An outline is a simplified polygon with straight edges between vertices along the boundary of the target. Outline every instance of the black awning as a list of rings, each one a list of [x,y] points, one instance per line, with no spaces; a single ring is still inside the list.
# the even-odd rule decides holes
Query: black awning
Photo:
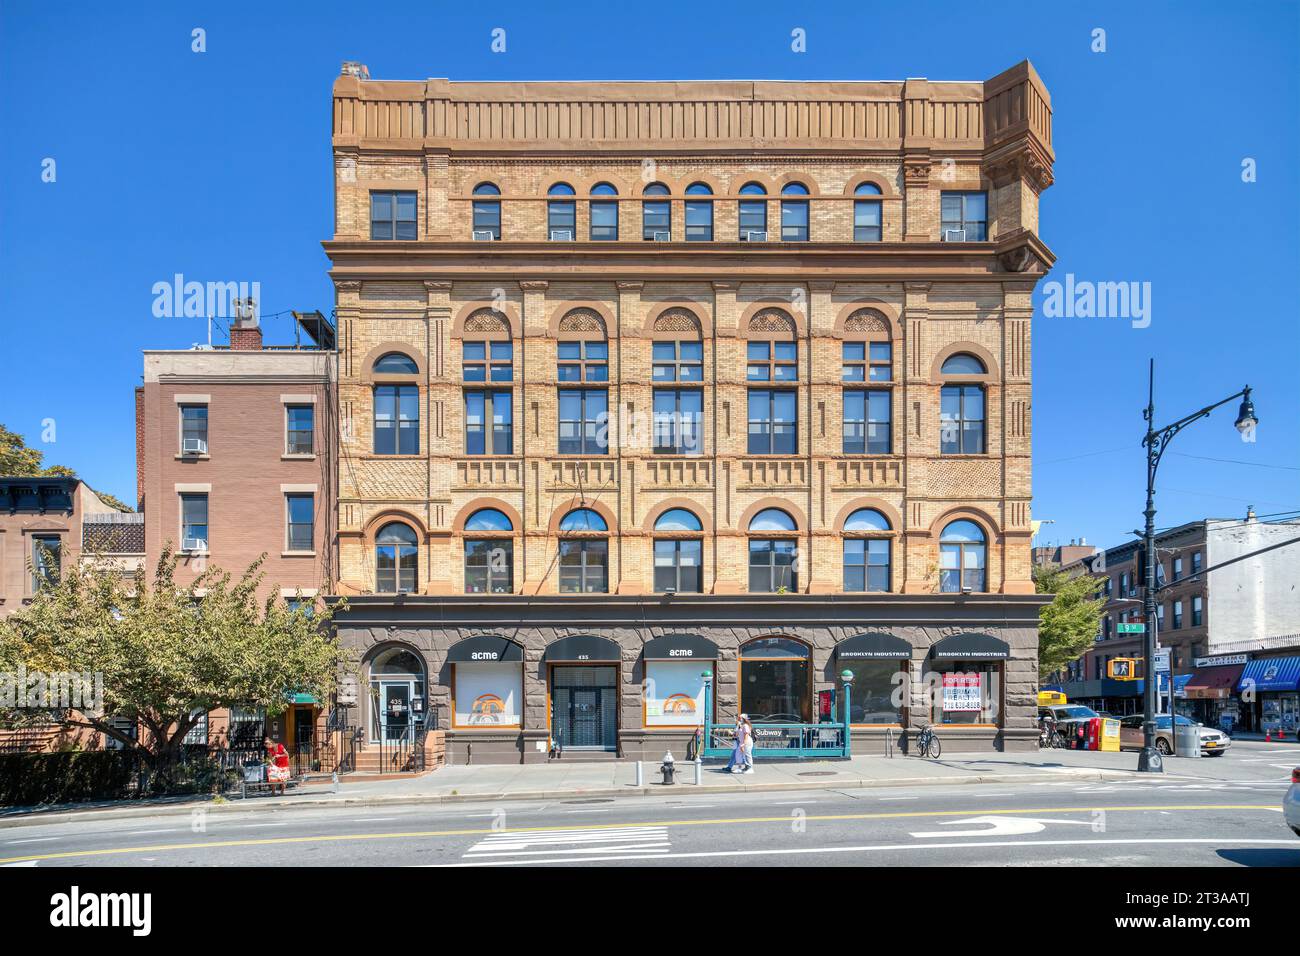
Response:
[[[620,661],[621,655],[619,646],[611,640],[590,635],[580,635],[561,639],[547,646],[543,658],[546,662],[595,662],[616,663]]]
[[[461,640],[449,648],[446,660],[451,663],[504,662],[522,662],[524,658],[523,648],[517,643],[504,637],[492,635],[479,635]]]
[[[931,657],[936,660],[966,659],[971,660],[1009,659],[1011,655],[1009,646],[1006,642],[989,635],[970,633],[955,635],[941,640],[932,646],[930,653]]]
[[[676,634],[661,637],[651,640],[644,645],[643,655],[646,660],[716,660],[719,656],[717,644],[701,636],[690,634]]]
[[[838,643],[835,648],[835,654],[838,659],[845,660],[870,659],[910,659],[912,655],[912,648],[909,642],[895,635],[878,633],[869,633],[848,638]]]

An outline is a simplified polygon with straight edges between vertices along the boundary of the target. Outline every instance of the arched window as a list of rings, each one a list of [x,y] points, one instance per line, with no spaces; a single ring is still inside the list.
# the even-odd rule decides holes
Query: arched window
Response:
[[[671,241],[671,206],[667,198],[646,199],[642,204],[643,241]],[[651,183],[644,189],[643,195],[649,197],[667,197],[670,193],[668,187],[661,183]]]
[[[604,519],[592,509],[578,508],[567,513],[560,522],[559,529],[562,534],[575,536],[562,539],[559,544],[559,562],[560,568],[559,587],[560,593],[603,593],[608,591],[608,538],[596,536],[608,532],[608,527]]]
[[[784,593],[798,590],[798,577],[795,559],[797,548],[797,526],[792,517],[782,509],[770,508],[761,511],[752,518],[749,525],[749,591],[756,593]]]
[[[472,221],[473,239],[483,241],[495,241],[501,239],[501,204],[499,199],[476,199],[472,204]],[[477,197],[499,197],[500,191],[496,185],[490,182],[483,182],[474,188],[473,195]]]
[[[762,184],[755,182],[750,182],[741,187],[740,192],[741,196],[760,196],[765,198],[759,199],[741,199],[738,204],[739,241],[765,241],[767,237],[767,211],[766,190]]]
[[[880,242],[882,237],[882,203],[877,199],[859,199],[854,201],[854,242]],[[864,197],[871,196],[878,197],[882,194],[880,187],[873,183],[865,182],[858,185],[853,192],[855,196]]]
[[[572,199],[552,199],[547,202],[548,218],[548,234],[551,241],[573,241],[576,237],[576,202]],[[548,189],[548,196],[557,197],[571,197],[575,195],[574,189],[566,183],[557,183]]]
[[[419,656],[406,648],[391,647],[378,654],[371,662],[369,668],[370,696],[370,736],[372,744],[381,740],[398,741],[409,738],[413,724],[412,719],[416,711],[416,701],[423,705],[425,693],[424,663]]]
[[[711,241],[713,237],[713,203],[711,199],[687,199],[685,206],[686,228],[686,241]],[[712,190],[706,183],[696,182],[686,188],[687,197],[712,196]]]
[[[964,591],[981,592],[986,591],[986,564],[987,550],[986,537],[982,529],[973,521],[963,519],[952,522],[945,526],[940,537],[940,591],[948,593],[959,593]]]
[[[475,511],[465,522],[464,559],[465,593],[511,593],[513,589],[513,527],[510,518],[498,509],[486,508]]]
[[[375,454],[387,455],[400,454],[419,454],[419,438],[420,418],[418,385],[411,383],[379,383],[373,387],[374,418],[373,425],[373,449]],[[374,364],[373,371],[376,376],[418,374],[418,366],[412,358],[400,352],[392,352],[381,356]]]
[[[569,511],[562,519],[558,528],[562,532],[606,532],[608,528],[607,524],[601,515],[592,509],[579,508]]]
[[[985,392],[982,384],[946,380],[941,389],[940,424],[940,454],[982,454],[986,451],[985,404]],[[968,353],[956,353],[945,360],[941,368],[941,375],[957,379],[968,376],[983,376],[987,369],[980,359]]]
[[[888,520],[882,513],[874,509],[864,508],[855,511],[845,520],[843,546],[843,587],[846,592],[886,592],[891,590],[891,538],[887,536],[892,530]]]
[[[413,593],[417,586],[418,555],[418,541],[416,533],[410,526],[400,522],[391,522],[381,528],[375,538],[376,578],[376,591],[380,593]]]
[[[609,381],[609,348],[602,317],[592,309],[578,308],[566,314],[559,324],[560,339],[557,343],[557,378],[562,386],[558,392],[558,454],[601,455],[609,452],[609,427],[608,390],[603,385]]]
[[[374,363],[373,371],[378,374],[418,374],[418,365],[411,357],[399,352],[391,352],[382,356]]]
[[[672,537],[658,537],[654,542],[654,588],[656,592],[702,592],[702,538],[692,536],[702,534],[703,528],[698,517],[687,509],[676,508],[666,511],[656,519],[654,529],[657,535],[672,535]]]
[[[617,190],[611,183],[601,182],[592,187],[591,192],[592,199],[590,203],[590,240],[595,241],[616,241],[618,237],[618,202],[613,199],[598,201],[594,197],[617,197]]]
[[[781,191],[783,197],[805,197],[803,198],[783,198],[781,202],[781,240],[789,242],[800,242],[809,240],[809,203],[807,198],[809,191],[803,183],[793,182],[785,185]]]

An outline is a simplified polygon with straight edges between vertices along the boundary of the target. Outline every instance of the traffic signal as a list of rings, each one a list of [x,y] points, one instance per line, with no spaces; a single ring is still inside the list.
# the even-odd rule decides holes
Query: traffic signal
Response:
[[[1127,681],[1139,679],[1138,674],[1138,660],[1134,658],[1116,657],[1107,662],[1107,677],[1116,680]]]

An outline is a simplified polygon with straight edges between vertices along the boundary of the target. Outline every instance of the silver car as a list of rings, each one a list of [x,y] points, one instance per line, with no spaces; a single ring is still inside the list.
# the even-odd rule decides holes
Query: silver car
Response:
[[[1231,745],[1231,738],[1220,731],[1195,722],[1180,714],[1177,719],[1179,728],[1195,726],[1199,731],[1201,753],[1205,756],[1217,756],[1223,754]],[[1141,750],[1143,746],[1143,715],[1137,714],[1121,719],[1120,746],[1125,751]],[[1174,754],[1173,726],[1170,716],[1166,714],[1157,716],[1156,748],[1163,755]]]
[[[1290,788],[1284,798],[1283,807],[1285,823],[1300,837],[1300,767],[1296,767],[1292,772]]]

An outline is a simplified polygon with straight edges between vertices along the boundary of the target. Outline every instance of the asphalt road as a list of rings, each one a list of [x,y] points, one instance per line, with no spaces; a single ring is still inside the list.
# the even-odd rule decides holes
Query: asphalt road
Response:
[[[1300,866],[1300,839],[1284,825],[1280,806],[1287,784],[1275,768],[1237,780],[1209,780],[1193,783],[1142,779],[1117,783],[1054,781],[1013,786],[986,785],[673,796],[378,808],[259,809],[66,822],[0,829],[0,866],[345,866],[692,865],[1231,866]]]

